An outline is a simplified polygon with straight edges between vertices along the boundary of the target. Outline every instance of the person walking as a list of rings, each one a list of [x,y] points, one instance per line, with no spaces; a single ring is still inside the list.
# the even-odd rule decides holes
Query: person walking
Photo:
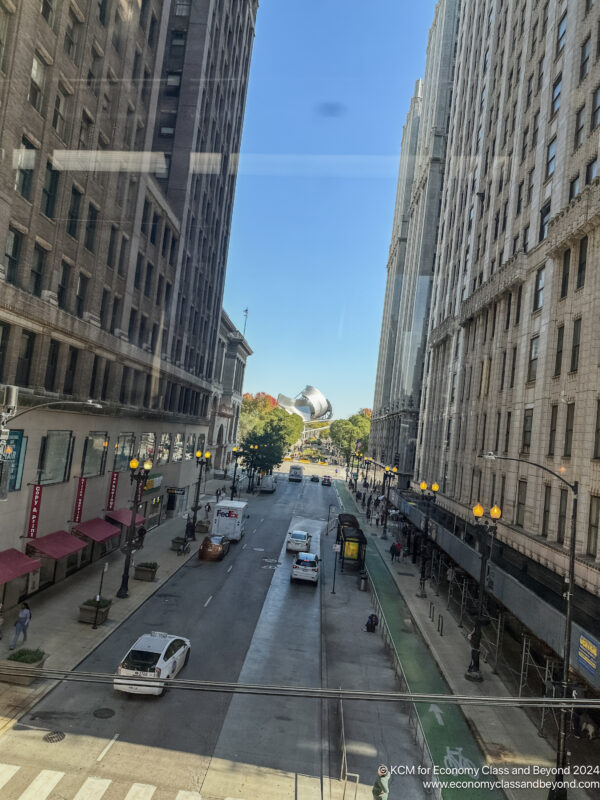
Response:
[[[31,619],[31,613],[28,604],[24,602],[21,606],[17,619],[15,622],[15,632],[10,645],[11,650],[15,648],[18,640],[19,634],[23,633],[23,641],[27,642],[27,632]]]
[[[396,553],[396,557],[399,561],[402,555],[402,546],[400,542],[396,541],[394,545]]]
[[[368,523],[370,524],[371,518],[371,510],[370,505],[368,505],[366,511],[366,518]]]
[[[221,490],[219,487],[216,491],[216,502],[218,505],[220,498],[221,494]]]
[[[372,791],[373,798],[376,800],[388,800],[389,796],[389,787],[388,789],[390,775],[386,766],[382,765],[378,768],[378,776],[373,786]]]
[[[376,526],[379,526],[380,517],[379,514],[376,514],[375,521]]]
[[[392,543],[389,550],[391,557],[391,562],[393,563],[396,557],[397,553],[395,543]]]

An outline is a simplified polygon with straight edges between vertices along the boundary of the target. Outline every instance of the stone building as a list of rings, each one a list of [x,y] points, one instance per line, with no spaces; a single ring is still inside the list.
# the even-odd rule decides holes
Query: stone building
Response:
[[[107,493],[117,491],[116,506],[127,504],[130,482],[109,477],[125,471],[131,454],[152,455],[155,464],[140,512],[151,526],[161,520],[168,486],[179,490],[177,509],[185,508],[188,489],[195,479],[194,448],[209,440],[223,396],[236,405],[249,349],[221,309],[237,164],[258,0],[103,0],[83,5],[55,0],[17,4],[0,2],[0,65],[5,79],[0,83],[0,239],[5,251],[0,266],[0,384],[19,386],[20,405],[69,401],[15,420],[9,497],[0,524],[0,548],[22,549],[22,536],[28,536],[33,490],[42,487],[36,537],[73,528],[73,504],[79,477],[86,480],[82,519],[105,517]],[[219,354],[219,335],[226,328],[227,356],[237,353],[236,388],[222,383],[228,373]],[[220,444],[224,463],[233,438]],[[85,401],[91,399],[103,406],[95,411]],[[80,565],[80,555],[71,559],[70,569]]]

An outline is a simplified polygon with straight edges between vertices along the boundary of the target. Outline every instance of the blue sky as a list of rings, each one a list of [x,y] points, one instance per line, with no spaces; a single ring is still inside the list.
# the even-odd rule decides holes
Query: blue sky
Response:
[[[249,308],[246,336],[255,353],[248,361],[244,391],[295,395],[308,383],[316,386],[331,400],[336,417],[344,417],[372,404],[402,128],[417,78],[423,77],[428,30],[433,18],[434,0],[370,0],[261,0],[257,21],[230,244],[224,306],[234,323],[243,328],[243,308]]]

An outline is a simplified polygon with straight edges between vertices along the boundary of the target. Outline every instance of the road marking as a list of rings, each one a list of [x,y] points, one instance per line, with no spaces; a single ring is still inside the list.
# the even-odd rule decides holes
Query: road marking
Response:
[[[264,552],[264,548],[258,547],[256,547],[252,550],[259,552]]]
[[[36,777],[25,791],[20,795],[19,800],[45,800],[53,791],[56,786],[66,773],[49,770],[42,770]]]
[[[253,529],[252,533],[255,533],[257,529],[255,529],[257,528]]]
[[[246,549],[247,545],[248,544],[244,544],[242,547],[242,549]]]
[[[74,800],[100,800],[112,782],[110,779],[88,778],[81,787],[73,799]]]
[[[202,800],[200,792],[180,790],[177,795],[175,800]]]
[[[134,783],[131,787],[124,800],[150,800],[156,790],[156,786],[138,783]]]
[[[111,740],[105,747],[97,758],[97,762],[100,762],[108,752],[113,745],[119,737],[119,733],[116,733]]]
[[[213,595],[211,595],[207,600],[204,605],[206,608],[211,601],[213,599]]]
[[[5,786],[8,782],[21,767],[13,765],[7,764],[0,764],[0,789]]]
[[[232,565],[227,569],[227,573],[229,573],[232,569]]]

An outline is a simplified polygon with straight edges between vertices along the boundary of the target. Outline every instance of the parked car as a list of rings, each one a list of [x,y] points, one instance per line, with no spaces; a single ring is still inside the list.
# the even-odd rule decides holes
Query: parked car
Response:
[[[163,695],[167,689],[161,680],[143,681],[134,682],[136,678],[150,678],[167,679],[174,678],[188,662],[192,643],[187,638],[162,632],[155,631],[138,638],[119,664],[113,684],[115,690],[135,694]]]
[[[295,530],[288,533],[286,544],[286,551],[298,552],[309,551],[310,549],[311,536],[307,532]]]
[[[230,547],[230,539],[223,535],[213,535],[211,536],[205,536],[201,544],[198,555],[199,559],[206,560],[222,560],[229,551]]]
[[[312,582],[316,585],[318,583],[319,571],[319,558],[316,554],[310,553],[302,553],[297,556],[292,566],[290,577],[290,582],[297,580],[303,580]]]
[[[311,482],[319,482],[319,478],[318,475],[314,474],[311,477]]]
[[[323,476],[321,483],[324,486],[331,486],[332,484],[332,480],[330,476]]]

